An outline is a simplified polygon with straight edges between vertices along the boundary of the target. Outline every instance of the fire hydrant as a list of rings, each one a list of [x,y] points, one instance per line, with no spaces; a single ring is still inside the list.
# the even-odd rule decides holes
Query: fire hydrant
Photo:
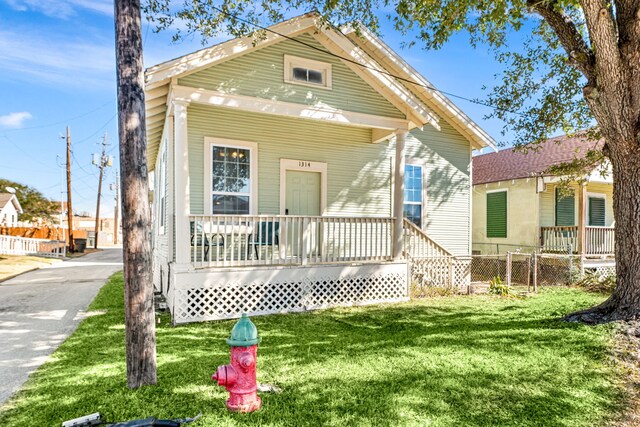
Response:
[[[229,399],[225,402],[228,409],[235,412],[252,412],[261,408],[261,400],[257,394],[256,366],[257,358],[257,345],[260,341],[256,327],[244,313],[232,330],[230,338],[225,341],[231,346],[231,364],[219,366],[216,373],[212,376],[212,380],[217,381],[219,386],[224,386],[230,394]]]

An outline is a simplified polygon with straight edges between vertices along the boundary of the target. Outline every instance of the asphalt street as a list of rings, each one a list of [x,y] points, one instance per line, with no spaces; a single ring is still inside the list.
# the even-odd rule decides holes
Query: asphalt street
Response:
[[[111,274],[122,269],[122,249],[105,249],[105,250],[72,260],[62,262],[24,274],[7,281],[0,283],[0,406],[6,401],[70,334],[74,331],[78,324],[86,315],[86,309]]]

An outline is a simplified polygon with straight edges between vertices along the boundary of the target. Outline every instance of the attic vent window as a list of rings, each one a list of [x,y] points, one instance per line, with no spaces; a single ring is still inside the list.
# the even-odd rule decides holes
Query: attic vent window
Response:
[[[284,82],[294,84],[316,87],[327,89],[331,89],[331,64],[304,58],[284,55]]]

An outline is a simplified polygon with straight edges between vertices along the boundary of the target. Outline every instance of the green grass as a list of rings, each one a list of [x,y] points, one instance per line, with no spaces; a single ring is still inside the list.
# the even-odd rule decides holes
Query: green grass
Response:
[[[262,425],[437,426],[592,426],[603,424],[620,409],[622,394],[618,386],[618,372],[608,356],[613,327],[590,327],[556,321],[561,314],[599,302],[603,297],[567,288],[547,290],[527,299],[505,299],[489,296],[438,298],[396,305],[341,309],[253,318],[263,339],[259,349],[259,382],[277,384],[284,391],[280,394],[263,394],[264,409],[252,414],[229,414],[224,407],[226,392],[209,379],[218,365],[228,362],[227,338],[234,321],[212,322],[171,328],[165,315],[157,331],[158,371],[159,385],[133,391],[126,389],[122,295],[122,276],[118,273],[100,293],[90,308],[107,312],[84,320],[74,335],[31,378],[24,389],[0,414],[0,426],[56,426],[64,420],[99,411],[108,420],[124,420],[154,415],[160,417],[182,417],[205,413],[196,426]]]

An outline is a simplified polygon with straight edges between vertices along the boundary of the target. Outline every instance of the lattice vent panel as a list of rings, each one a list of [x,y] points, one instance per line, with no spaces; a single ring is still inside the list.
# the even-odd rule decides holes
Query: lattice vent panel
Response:
[[[218,273],[216,284],[198,286],[197,279],[188,284],[189,279],[187,274],[186,282],[176,287],[173,314],[175,323],[223,319],[239,317],[243,313],[257,315],[300,311],[337,306],[360,305],[384,302],[393,302],[407,299],[406,266],[388,272],[380,271],[374,273],[363,270],[358,272],[356,267],[348,274],[334,274],[329,270],[321,274],[305,274],[304,269],[291,269],[289,273],[266,281],[256,280],[234,280],[222,282],[226,275],[222,272]],[[321,268],[315,271],[323,272]]]
[[[426,257],[424,258],[411,258],[410,261],[411,278],[414,285],[421,287],[439,287],[464,288],[470,284],[471,276],[471,258],[443,257]]]
[[[603,277],[615,277],[616,275],[616,268],[615,264],[610,266],[600,266],[593,268],[589,267],[585,267],[585,270],[590,270],[599,275]]]

